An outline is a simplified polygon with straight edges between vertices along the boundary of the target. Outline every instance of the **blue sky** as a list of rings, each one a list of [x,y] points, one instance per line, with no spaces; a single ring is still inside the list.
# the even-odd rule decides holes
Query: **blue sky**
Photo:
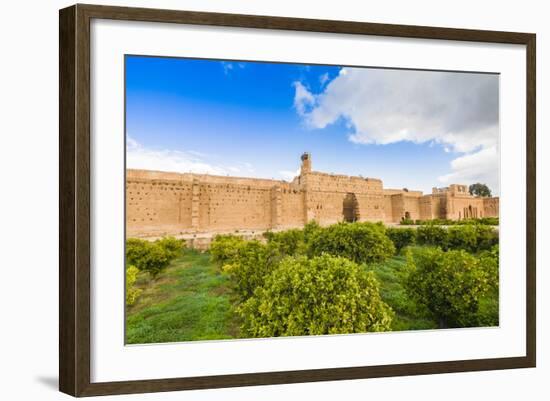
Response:
[[[498,76],[482,75],[271,63],[126,56],[126,93],[127,167],[186,172],[190,171],[224,175],[261,177],[290,180],[299,167],[299,157],[303,151],[311,152],[315,171],[382,178],[385,187],[418,189],[429,192],[433,186],[485,181],[498,193],[498,164],[493,156],[498,145]],[[495,129],[494,107],[495,85],[497,110]],[[470,121],[464,123],[462,116]]]

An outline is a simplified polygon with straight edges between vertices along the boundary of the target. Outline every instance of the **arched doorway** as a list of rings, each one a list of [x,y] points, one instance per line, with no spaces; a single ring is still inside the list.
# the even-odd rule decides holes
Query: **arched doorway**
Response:
[[[359,219],[359,215],[358,202],[356,197],[354,193],[347,193],[343,201],[343,213],[344,221],[349,222],[354,222]]]

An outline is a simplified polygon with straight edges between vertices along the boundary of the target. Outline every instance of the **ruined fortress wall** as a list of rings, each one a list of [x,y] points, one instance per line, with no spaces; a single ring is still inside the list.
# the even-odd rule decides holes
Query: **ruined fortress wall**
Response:
[[[139,170],[127,170],[126,185],[126,228],[128,236],[150,236],[175,235],[203,231],[264,230],[271,228],[273,221],[273,213],[271,199],[271,189],[280,182],[269,180],[213,176],[207,175],[184,174]],[[290,197],[289,202],[285,202],[288,219],[292,219],[294,214],[301,215],[300,211],[289,211],[291,205],[295,205],[298,196]]]
[[[421,212],[420,199],[422,199],[416,191],[412,193],[403,191],[402,192],[389,196],[391,200],[391,206],[392,222],[398,222],[402,219],[408,217],[409,219],[416,220],[421,218]]]
[[[300,227],[305,224],[304,194],[301,190],[293,189],[289,186],[281,189],[281,200],[280,217],[277,223],[277,228],[291,228]]]
[[[493,198],[484,198],[483,201],[483,217],[498,217],[499,215],[499,199],[500,198],[497,197]]]
[[[406,215],[408,213],[410,219],[415,220],[420,219],[420,213],[419,196],[411,196],[407,194],[403,195],[403,203],[404,211],[403,215]]]
[[[334,224],[343,220],[343,205],[344,199],[348,194],[352,194],[356,197],[358,204],[359,221],[381,221],[385,220],[385,207],[382,184],[382,181],[377,179],[326,174],[324,173],[313,172],[306,175],[302,183],[307,191],[305,206],[308,221],[314,219],[322,225]]]
[[[435,218],[461,219],[499,215],[499,198],[477,198],[470,196],[465,185],[453,185],[448,188],[434,188],[432,195],[423,196],[422,192],[393,189],[383,189],[382,180],[312,172],[303,166],[303,172],[291,182],[263,179],[217,176],[187,173],[183,174],[141,170],[127,170],[126,181],[126,227],[128,236],[139,237],[204,233],[229,232],[240,231],[251,234],[271,229],[284,229],[301,227],[308,221],[315,220],[322,226],[356,218],[360,221],[382,221],[388,223],[397,223],[403,218],[427,220]],[[344,205],[347,214],[344,218]]]
[[[126,211],[127,235],[131,236],[148,235],[162,235],[167,232],[175,232],[191,228],[192,183],[169,179],[160,179],[151,180],[129,177],[126,183]]]
[[[385,221],[385,216],[384,197],[382,193],[378,192],[373,194],[358,194],[357,197],[359,208],[360,221]]]
[[[434,197],[430,196],[423,196],[419,198],[419,215],[421,220],[429,220],[433,219],[436,212]]]
[[[469,196],[456,196],[448,195],[448,206],[447,213],[445,218],[457,220],[457,219],[474,218],[479,218],[485,216],[483,208],[483,198],[476,198]]]
[[[267,229],[271,227],[271,198],[270,189],[255,186],[230,183],[206,183],[200,182],[200,191],[199,224],[198,231],[216,230],[220,231],[233,230],[237,227],[241,229]]]
[[[342,221],[343,217],[343,203],[346,193],[342,192],[308,191],[305,195],[305,211],[307,215],[307,221],[315,220],[322,226],[333,224]]]
[[[393,215],[393,208],[392,195],[391,195],[384,193],[383,200],[384,218],[384,222],[394,222],[395,220],[394,216]]]
[[[316,172],[308,173],[305,183],[307,190],[312,191],[337,192],[348,193],[366,193],[383,192],[382,181],[378,179],[357,177],[340,175],[334,175]]]

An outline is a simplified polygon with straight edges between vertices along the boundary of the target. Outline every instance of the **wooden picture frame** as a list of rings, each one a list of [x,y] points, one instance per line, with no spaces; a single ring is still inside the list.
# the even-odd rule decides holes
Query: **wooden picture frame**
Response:
[[[164,10],[87,5],[79,4],[60,10],[59,19],[60,94],[59,113],[60,134],[59,197],[59,253],[60,257],[59,274],[59,391],[75,396],[84,396],[198,389],[351,379],[534,367],[536,362],[536,150],[535,61],[536,34],[353,22]],[[422,363],[273,372],[94,383],[90,380],[91,347],[90,318],[90,209],[90,20],[101,19],[189,24],[198,25],[383,36],[524,45],[526,49],[527,92],[526,139],[527,154],[526,233],[526,356]]]

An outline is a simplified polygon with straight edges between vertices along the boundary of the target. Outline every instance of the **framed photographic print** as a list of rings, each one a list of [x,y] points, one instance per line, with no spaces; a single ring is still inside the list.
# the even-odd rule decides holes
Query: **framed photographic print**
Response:
[[[76,396],[132,393],[534,367],[536,359],[535,276],[535,34],[85,5],[76,5],[60,11],[60,391]]]

